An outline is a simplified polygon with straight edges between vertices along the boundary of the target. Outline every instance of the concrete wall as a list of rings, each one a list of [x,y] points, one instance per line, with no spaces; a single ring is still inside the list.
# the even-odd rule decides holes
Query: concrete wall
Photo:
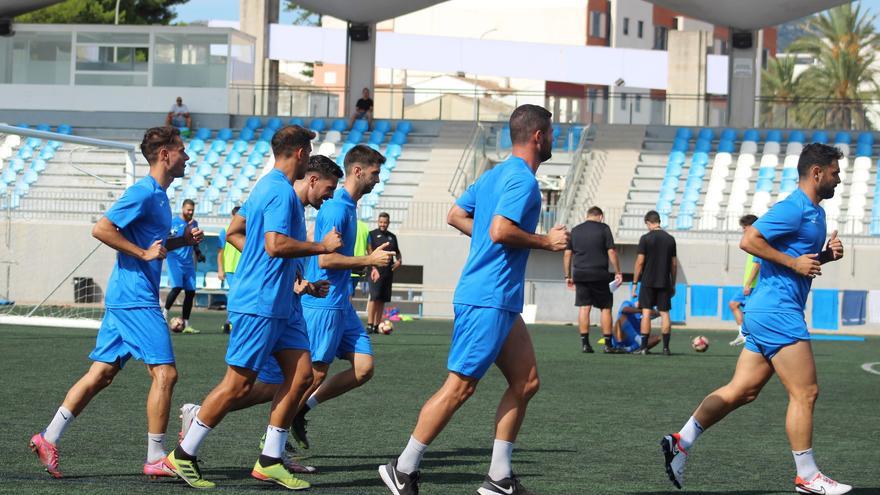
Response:
[[[93,111],[111,112],[124,109],[129,112],[160,112],[166,115],[177,96],[181,96],[191,112],[223,114],[229,111],[229,91],[224,88],[142,87],[63,85],[3,84],[0,87],[0,108],[14,110],[52,110],[62,108],[67,110],[88,112]]]

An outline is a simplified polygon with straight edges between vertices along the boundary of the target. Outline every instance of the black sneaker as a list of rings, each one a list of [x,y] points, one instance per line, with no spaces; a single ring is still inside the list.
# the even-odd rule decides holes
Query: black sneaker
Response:
[[[396,459],[388,464],[379,466],[378,471],[381,478],[392,494],[397,495],[418,495],[419,491],[419,482],[420,472],[416,471],[410,474],[406,474],[396,469],[397,463]]]
[[[620,354],[624,351],[616,347],[611,347],[605,346],[603,350],[603,353],[608,354]]]
[[[669,348],[664,348],[662,352],[662,354],[666,356],[670,356],[671,354],[671,352]]]
[[[582,347],[582,353],[594,353],[594,350],[590,344],[583,344]]]
[[[308,422],[303,414],[298,414],[294,419],[292,423],[290,432],[291,432],[299,447],[303,449],[309,449],[309,443],[306,428]]]
[[[223,333],[226,334],[230,334],[231,330],[231,324],[228,322],[227,322],[223,324],[222,329]]]
[[[487,476],[477,491],[477,494],[482,495],[536,495],[522,486],[516,476],[496,481]]]

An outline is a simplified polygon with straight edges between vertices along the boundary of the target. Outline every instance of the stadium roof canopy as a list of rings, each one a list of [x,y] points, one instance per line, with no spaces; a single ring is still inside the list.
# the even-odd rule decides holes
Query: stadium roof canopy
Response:
[[[719,26],[729,26],[736,29],[749,30],[755,30],[780,24],[807,16],[819,11],[825,10],[838,5],[849,2],[849,0],[737,0],[717,1],[695,0],[647,0],[652,3]]]
[[[52,4],[59,3],[60,0],[4,0],[0,2],[0,18],[10,18],[36,10]]]
[[[382,21],[420,10],[445,1],[446,0],[360,0],[356,1],[348,0],[298,0],[297,3],[302,7],[311,11],[331,16],[354,23],[369,23]]]

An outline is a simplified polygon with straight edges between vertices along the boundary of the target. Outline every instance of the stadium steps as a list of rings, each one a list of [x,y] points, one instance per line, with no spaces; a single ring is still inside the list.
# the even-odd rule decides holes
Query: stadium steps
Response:
[[[590,198],[583,197],[584,189],[579,190],[579,194],[576,198],[576,204],[581,205],[584,211],[591,206],[596,205],[609,213],[617,211],[622,211],[626,203],[627,196],[619,193],[627,189],[635,173],[639,154],[646,135],[646,126],[629,125],[623,126],[617,125],[599,125],[596,130],[595,138],[592,144],[593,153],[603,153],[604,167],[594,197]],[[610,223],[615,225],[614,219],[609,218]],[[585,204],[589,199],[591,204]]]

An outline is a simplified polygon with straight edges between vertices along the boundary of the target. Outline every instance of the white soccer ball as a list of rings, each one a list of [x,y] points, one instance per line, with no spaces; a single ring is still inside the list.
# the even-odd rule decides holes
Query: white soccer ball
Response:
[[[693,339],[691,344],[694,351],[699,352],[706,352],[709,346],[709,341],[707,337],[703,336],[698,336]]]
[[[184,322],[182,318],[178,317],[174,317],[170,319],[168,324],[171,331],[175,333],[181,333],[184,329]]]
[[[389,320],[384,320],[383,322],[379,324],[378,329],[379,332],[386,335],[391,334],[393,330],[393,323]]]

